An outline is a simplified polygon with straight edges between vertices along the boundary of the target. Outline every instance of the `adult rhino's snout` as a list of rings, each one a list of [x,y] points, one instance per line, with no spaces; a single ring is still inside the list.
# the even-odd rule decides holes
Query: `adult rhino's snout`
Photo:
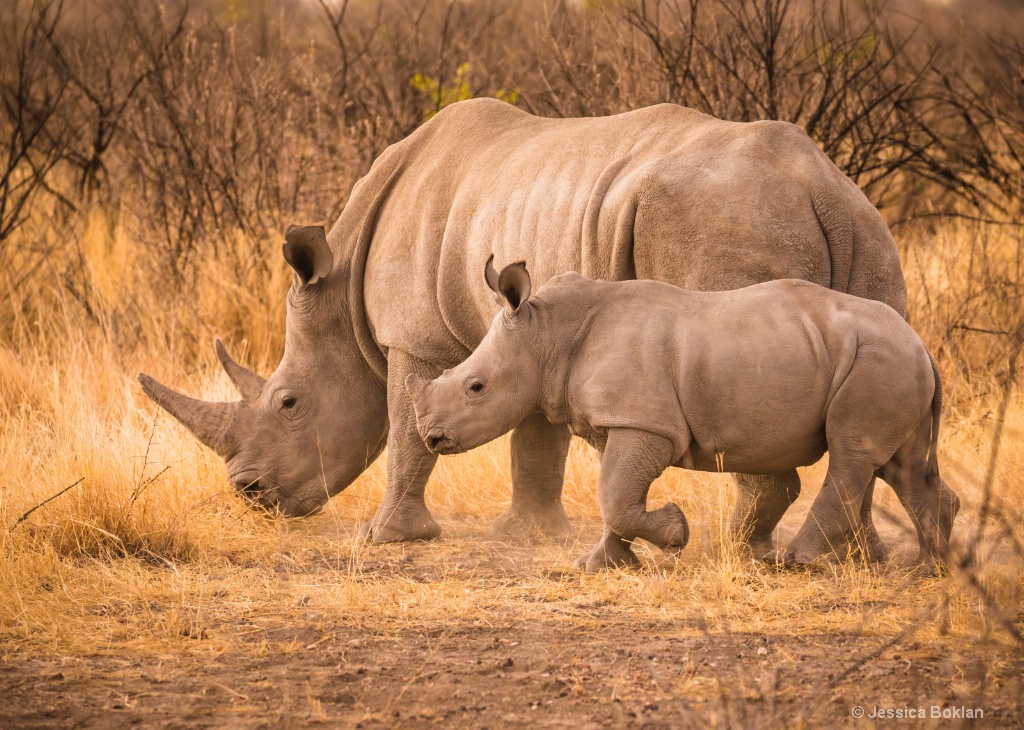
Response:
[[[269,484],[257,478],[236,477],[231,481],[236,493],[240,496],[253,508],[274,511],[280,509],[280,501],[277,497],[277,490]]]
[[[236,492],[250,499],[259,499],[267,490],[265,485],[261,483],[259,479],[235,478],[233,481],[233,485]]]

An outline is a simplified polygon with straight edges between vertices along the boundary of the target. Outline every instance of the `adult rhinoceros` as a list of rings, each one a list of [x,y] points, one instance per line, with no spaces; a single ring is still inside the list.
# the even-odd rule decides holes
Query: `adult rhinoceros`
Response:
[[[556,274],[574,270],[594,279],[656,279],[690,289],[723,290],[779,278],[799,278],[886,303],[904,315],[907,294],[894,242],[877,210],[797,126],[779,122],[731,123],[668,103],[606,118],[552,119],[536,117],[496,100],[474,100],[451,105],[402,141],[388,148],[359,182],[330,234],[311,227],[290,230],[283,252],[295,275],[288,297],[286,347],[279,368],[266,381],[234,362],[218,342],[219,356],[244,399],[233,403],[208,403],[187,398],[140,374],[145,392],[226,460],[229,477],[238,490],[291,516],[311,513],[348,485],[388,446],[387,494],[363,533],[376,542],[433,538],[440,530],[424,504],[424,488],[437,458],[421,442],[404,382],[411,372],[429,378],[465,359],[484,336],[499,304],[478,275],[493,249],[498,265],[527,258],[537,287]],[[513,504],[496,525],[509,531],[525,520],[556,534],[569,526],[560,501],[569,431],[536,415],[511,434]],[[736,476],[740,494],[732,525],[760,552],[770,550],[772,531],[801,488],[795,471],[763,476]],[[871,532],[869,491],[863,524]]]

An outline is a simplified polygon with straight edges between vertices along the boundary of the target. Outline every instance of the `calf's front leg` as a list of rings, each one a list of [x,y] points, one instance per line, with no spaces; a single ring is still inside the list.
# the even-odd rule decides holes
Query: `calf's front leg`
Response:
[[[416,428],[416,418],[411,399],[405,387],[405,377],[414,372],[425,378],[435,378],[439,372],[438,368],[403,352],[393,349],[389,351],[387,395],[390,426],[388,437],[387,489],[383,500],[374,517],[360,529],[359,536],[377,543],[434,539],[440,535],[440,528],[425,505],[424,496],[425,486],[438,457],[427,449]]]
[[[678,552],[684,548],[689,538],[689,530],[685,517],[677,505],[670,503],[654,511],[646,511],[646,501],[651,483],[672,463],[673,447],[669,440],[648,432],[634,429],[610,429],[604,451],[598,493],[605,529],[602,539],[590,553],[576,562],[577,567],[583,567],[588,572],[635,563],[637,559],[628,546],[633,539],[642,538],[667,551]]]
[[[603,569],[627,567],[639,564],[639,560],[631,548],[631,544],[605,525],[601,538],[591,551],[574,561],[574,568],[583,569],[589,573],[596,573]]]

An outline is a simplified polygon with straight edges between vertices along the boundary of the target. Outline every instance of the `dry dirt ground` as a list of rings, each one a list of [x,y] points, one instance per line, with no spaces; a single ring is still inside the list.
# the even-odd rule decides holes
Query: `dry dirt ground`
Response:
[[[942,580],[910,577],[897,568],[879,574],[858,566],[798,574],[750,564],[728,567],[698,555],[677,565],[646,552],[644,569],[591,577],[568,569],[569,561],[599,529],[591,519],[575,545],[505,541],[468,515],[446,520],[444,540],[428,544],[352,548],[352,536],[324,516],[283,527],[278,550],[267,559],[240,548],[196,569],[154,566],[132,567],[143,583],[159,571],[181,573],[178,591],[190,600],[113,598],[89,605],[77,642],[6,627],[0,635],[0,727],[293,727],[311,725],[363,728],[404,727],[769,727],[875,725],[853,717],[854,708],[982,708],[981,726],[1022,726],[1024,657],[1008,638],[956,630],[958,608],[941,607]],[[973,723],[957,720],[890,720],[898,726],[955,727]],[[906,629],[922,611],[928,616],[915,631]],[[929,601],[948,613],[936,620]],[[687,596],[699,581],[701,597]]]

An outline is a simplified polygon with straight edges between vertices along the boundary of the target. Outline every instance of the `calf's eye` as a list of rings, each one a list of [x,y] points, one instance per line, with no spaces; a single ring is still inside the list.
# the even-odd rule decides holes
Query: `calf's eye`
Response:
[[[292,396],[285,396],[281,402],[282,408],[288,409],[293,408],[296,404],[296,398]]]
[[[481,392],[484,388],[484,384],[480,382],[475,382],[470,385],[470,390],[475,393]]]

